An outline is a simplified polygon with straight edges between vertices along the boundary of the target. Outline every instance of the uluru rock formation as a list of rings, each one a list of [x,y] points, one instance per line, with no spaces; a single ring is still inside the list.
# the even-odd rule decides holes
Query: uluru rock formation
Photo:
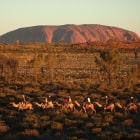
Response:
[[[37,26],[22,28],[12,31],[0,36],[0,43],[12,43],[18,40],[23,43],[32,42],[42,42],[55,43],[60,42],[79,43],[89,42],[100,41],[106,41],[110,39],[115,39],[120,41],[137,40],[135,41],[140,40],[140,37],[135,33],[131,31],[126,30],[121,28],[109,26],[102,25],[96,24],[88,24],[80,25],[66,24],[68,25],[52,26]]]

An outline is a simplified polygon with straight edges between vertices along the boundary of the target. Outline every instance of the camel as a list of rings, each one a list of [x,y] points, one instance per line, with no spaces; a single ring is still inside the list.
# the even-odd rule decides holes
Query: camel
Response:
[[[74,107],[75,108],[73,103],[70,103],[62,105],[62,109],[66,108],[69,109],[71,110],[69,111],[74,111]]]
[[[94,102],[94,104],[95,104],[99,107],[104,109],[104,113],[106,110],[111,110],[109,111],[113,112],[115,108],[115,104],[114,103],[110,103],[110,104],[104,106],[98,102]]]
[[[54,104],[55,105],[58,107],[61,107],[62,106],[59,102],[55,101],[53,102]]]
[[[46,107],[47,108],[54,109],[54,105],[52,101],[49,101],[47,105],[45,103]]]
[[[121,105],[119,102],[116,102],[115,105],[120,108],[124,110],[124,111],[129,113],[129,111],[135,111],[135,113],[137,113],[137,109],[138,109],[137,105],[133,103],[131,103],[126,106]]]
[[[41,103],[35,102],[35,106],[36,105],[40,108],[45,109],[49,108],[53,109],[54,107],[54,103],[53,105],[52,101],[48,101],[50,102],[43,104],[45,103]]]
[[[35,102],[36,103],[34,104],[40,108],[45,109],[46,108],[44,103],[41,103]]]
[[[106,112],[106,110],[110,110],[110,112],[114,112],[115,110],[115,104],[114,103],[110,103],[110,104],[104,106],[104,112]]]
[[[12,102],[10,103],[13,107],[18,108],[19,112],[21,109],[21,111],[26,110],[33,110],[32,104],[30,103],[26,103],[20,102],[16,104],[15,102]]]
[[[87,103],[85,104],[84,104],[81,110],[82,111],[83,109],[85,113],[89,110],[90,110],[96,114],[96,109],[95,111],[94,104],[92,103]]]
[[[62,108],[62,103],[61,105],[58,101],[54,101],[53,103],[56,108],[61,110]]]
[[[138,107],[135,103],[131,103],[129,104],[124,108],[126,112],[127,111],[129,114],[129,111],[135,111],[135,113],[137,113]]]

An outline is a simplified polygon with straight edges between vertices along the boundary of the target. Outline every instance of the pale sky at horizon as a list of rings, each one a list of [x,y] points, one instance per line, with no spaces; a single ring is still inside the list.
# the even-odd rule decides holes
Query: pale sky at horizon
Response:
[[[79,25],[82,24],[98,24],[118,27],[132,31],[136,32],[140,37],[140,0],[0,0],[0,35],[19,28],[34,26],[39,25],[54,25],[75,24]]]

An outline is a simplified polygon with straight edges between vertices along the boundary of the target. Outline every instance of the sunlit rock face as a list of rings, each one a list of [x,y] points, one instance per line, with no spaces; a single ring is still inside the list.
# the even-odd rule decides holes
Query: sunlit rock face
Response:
[[[136,40],[140,40],[140,37],[135,33],[134,32],[119,28],[115,27],[108,26],[95,24],[88,24],[80,25],[66,24],[68,25],[52,26],[37,26],[21,28],[16,30],[12,31],[0,36],[0,43],[12,43],[18,40],[23,43],[32,42],[42,42],[55,43],[59,42],[76,43],[92,42],[97,41],[108,41],[109,39],[113,39],[121,41]]]

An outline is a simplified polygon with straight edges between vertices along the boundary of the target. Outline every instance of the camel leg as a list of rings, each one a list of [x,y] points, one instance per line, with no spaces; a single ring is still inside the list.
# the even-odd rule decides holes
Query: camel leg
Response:
[[[93,111],[96,115],[96,110],[94,109],[93,110]]]
[[[106,110],[104,107],[104,115],[106,111]]]
[[[115,108],[111,108],[111,113],[114,113],[115,112]]]
[[[22,108],[18,108],[18,111],[23,111],[23,109]]]
[[[73,107],[72,110],[73,112],[75,109],[75,107]]]
[[[134,110],[137,115],[137,105],[134,109]]]
[[[126,108],[124,108],[125,113],[129,113],[129,110]]]
[[[137,115],[137,109],[134,109],[134,111]]]
[[[83,108],[82,109],[81,107],[80,112],[82,112]]]
[[[124,113],[128,113],[128,111],[127,107],[124,106],[123,109],[124,109]]]
[[[86,114],[86,110],[85,107],[81,108],[83,109]]]

